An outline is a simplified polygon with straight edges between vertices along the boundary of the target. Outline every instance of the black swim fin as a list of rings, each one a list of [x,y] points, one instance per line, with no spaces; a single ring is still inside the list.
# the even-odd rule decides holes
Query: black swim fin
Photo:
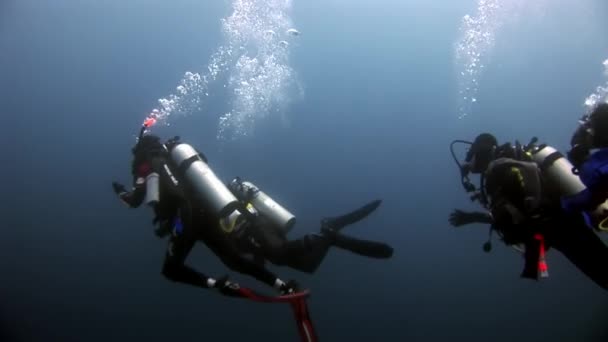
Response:
[[[365,218],[379,207],[382,202],[381,200],[375,200],[347,214],[341,216],[325,218],[321,219],[321,226],[322,230],[326,229],[330,229],[334,231],[339,231],[346,226],[357,222]]]

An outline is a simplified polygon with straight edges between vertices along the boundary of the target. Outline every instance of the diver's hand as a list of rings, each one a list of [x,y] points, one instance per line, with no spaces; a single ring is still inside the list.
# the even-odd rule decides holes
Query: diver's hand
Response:
[[[117,195],[121,195],[119,194],[126,192],[126,190],[125,186],[117,182],[112,182],[112,186],[114,191]]]
[[[449,221],[452,226],[457,227],[476,222],[477,214],[478,213],[473,213],[467,212],[457,209],[456,209],[450,214]]]
[[[233,283],[228,280],[228,276],[224,276],[216,280],[213,288],[218,289],[221,294],[225,296],[234,297],[241,297],[242,295],[240,291],[240,287],[237,283]]]
[[[163,238],[171,234],[171,230],[168,228],[163,226],[157,227],[159,228],[154,229],[154,234],[159,238]]]
[[[281,295],[289,295],[297,293],[299,291],[299,287],[296,281],[295,280],[291,280],[286,283],[285,283],[280,287],[279,291]]]
[[[174,223],[169,219],[162,219],[157,216],[156,215],[152,222],[154,226],[158,225],[158,227],[154,229],[154,232],[157,237],[162,238],[163,238],[172,233],[173,227],[172,223]]]

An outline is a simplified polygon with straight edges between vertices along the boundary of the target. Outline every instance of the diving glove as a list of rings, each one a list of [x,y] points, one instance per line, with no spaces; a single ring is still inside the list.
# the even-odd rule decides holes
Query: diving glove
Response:
[[[282,283],[279,287],[279,291],[281,295],[291,295],[296,293],[299,291],[297,282],[295,280],[291,280],[286,283]]]
[[[117,182],[112,182],[112,186],[114,191],[117,195],[119,195],[126,192],[126,190],[125,186]]]
[[[234,297],[241,297],[242,295],[240,290],[240,286],[236,283],[233,283],[228,280],[228,276],[223,276],[215,281],[211,287],[218,289],[221,294],[225,296]]]
[[[158,223],[158,227],[154,229],[154,232],[157,237],[162,238],[163,238],[171,234],[173,228],[172,221],[168,219],[161,220],[157,218],[156,217],[153,221],[153,225],[157,225]]]

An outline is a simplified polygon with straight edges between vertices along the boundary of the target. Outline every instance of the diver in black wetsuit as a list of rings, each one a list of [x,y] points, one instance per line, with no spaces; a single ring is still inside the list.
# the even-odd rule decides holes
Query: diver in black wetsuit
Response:
[[[213,251],[227,267],[241,273],[249,275],[277,289],[283,293],[293,293],[296,289],[295,282],[285,283],[275,275],[263,267],[243,257],[224,234],[213,227],[210,216],[200,209],[193,206],[185,197],[183,191],[174,181],[174,177],[166,167],[167,157],[166,150],[158,137],[151,135],[142,135],[133,150],[134,157],[132,166],[133,189],[127,192],[121,184],[114,182],[113,188],[123,202],[134,209],[145,203],[153,207],[155,214],[154,223],[159,223],[156,234],[161,237],[171,234],[162,271],[163,275],[171,280],[205,288],[215,288],[225,295],[238,295],[238,285],[229,281],[227,277],[215,279],[196,271],[184,263],[196,241],[201,241]]]
[[[497,231],[507,245],[524,247],[525,266],[521,276],[525,278],[534,279],[548,275],[544,258],[545,248],[554,248],[563,254],[584,273],[602,288],[608,289],[608,269],[604,266],[608,258],[608,248],[592,230],[588,228],[582,215],[567,213],[561,208],[560,197],[566,193],[579,192],[582,186],[578,178],[570,173],[571,164],[553,148],[545,145],[535,146],[535,139],[526,146],[506,144],[499,146],[495,138],[489,134],[481,134],[473,142],[467,156],[465,165],[461,165],[462,182],[467,191],[476,193],[471,199],[479,200],[489,211],[468,213],[457,209],[450,215],[450,222],[454,227],[472,223],[492,223],[492,230]],[[478,192],[468,178],[468,173],[481,174],[481,188]],[[491,247],[489,240],[484,246],[484,250],[489,251]]]
[[[213,201],[225,200],[228,190],[224,191],[209,168],[200,174],[208,178],[204,180],[195,178],[188,181],[188,177],[206,167],[205,158],[199,153],[191,153],[178,164],[168,156],[179,145],[175,154],[190,153],[191,147],[174,139],[163,145],[158,137],[147,135],[141,137],[134,150],[134,161],[132,169],[134,177],[134,189],[128,193],[118,182],[113,184],[115,192],[131,207],[137,207],[145,202],[153,205],[156,215],[155,219],[160,225],[156,232],[160,236],[172,233],[162,273],[169,279],[203,287],[216,287],[229,295],[234,292],[230,290],[233,285],[225,277],[219,285],[216,281],[187,267],[184,262],[195,242],[202,241],[231,269],[251,276],[286,293],[296,291],[296,282],[285,283],[262,266],[265,259],[276,265],[284,265],[306,272],[314,272],[331,246],[337,246],[369,257],[384,258],[392,256],[392,248],[385,244],[351,238],[339,233],[340,229],[363,218],[376,209],[381,201],[375,201],[348,215],[325,220],[320,234],[314,234],[295,240],[287,240],[286,235],[261,213],[254,213],[236,200],[223,207],[220,212],[213,214]],[[201,205],[200,195],[193,190],[209,184],[218,187],[217,193],[211,193],[208,205]],[[244,257],[251,253],[253,260]],[[155,179],[157,184],[159,190],[155,192]]]
[[[163,237],[169,234],[171,230],[171,219],[173,219],[182,199],[183,195],[178,187],[174,186],[164,178],[161,181],[157,178],[165,174],[162,169],[163,166],[166,162],[166,152],[158,137],[151,135],[141,135],[137,144],[132,148],[133,158],[131,167],[132,181],[133,187],[131,191],[127,191],[124,186],[116,182],[112,184],[115,192],[126,205],[132,208],[137,208],[144,202],[154,209],[155,217],[152,224],[158,224],[158,228],[154,231],[159,237]],[[146,191],[147,186],[158,187],[152,191]],[[164,194],[160,199],[159,193]]]

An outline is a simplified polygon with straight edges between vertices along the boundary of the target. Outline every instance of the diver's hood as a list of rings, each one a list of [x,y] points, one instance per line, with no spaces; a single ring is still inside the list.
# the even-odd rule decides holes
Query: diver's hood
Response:
[[[579,169],[581,166],[588,158],[594,145],[593,129],[591,127],[591,121],[589,115],[584,115],[579,121],[579,126],[573,134],[570,141],[571,149],[566,153],[569,160],[573,165],[575,169]]]
[[[496,150],[498,143],[497,139],[492,134],[486,133],[482,133],[476,137],[469,150],[467,153],[465,161],[470,164],[470,172],[475,173],[483,173],[491,161],[495,159]]]
[[[138,140],[138,141],[132,149],[133,154],[138,154],[156,151],[163,148],[160,137],[153,135],[142,135]]]

